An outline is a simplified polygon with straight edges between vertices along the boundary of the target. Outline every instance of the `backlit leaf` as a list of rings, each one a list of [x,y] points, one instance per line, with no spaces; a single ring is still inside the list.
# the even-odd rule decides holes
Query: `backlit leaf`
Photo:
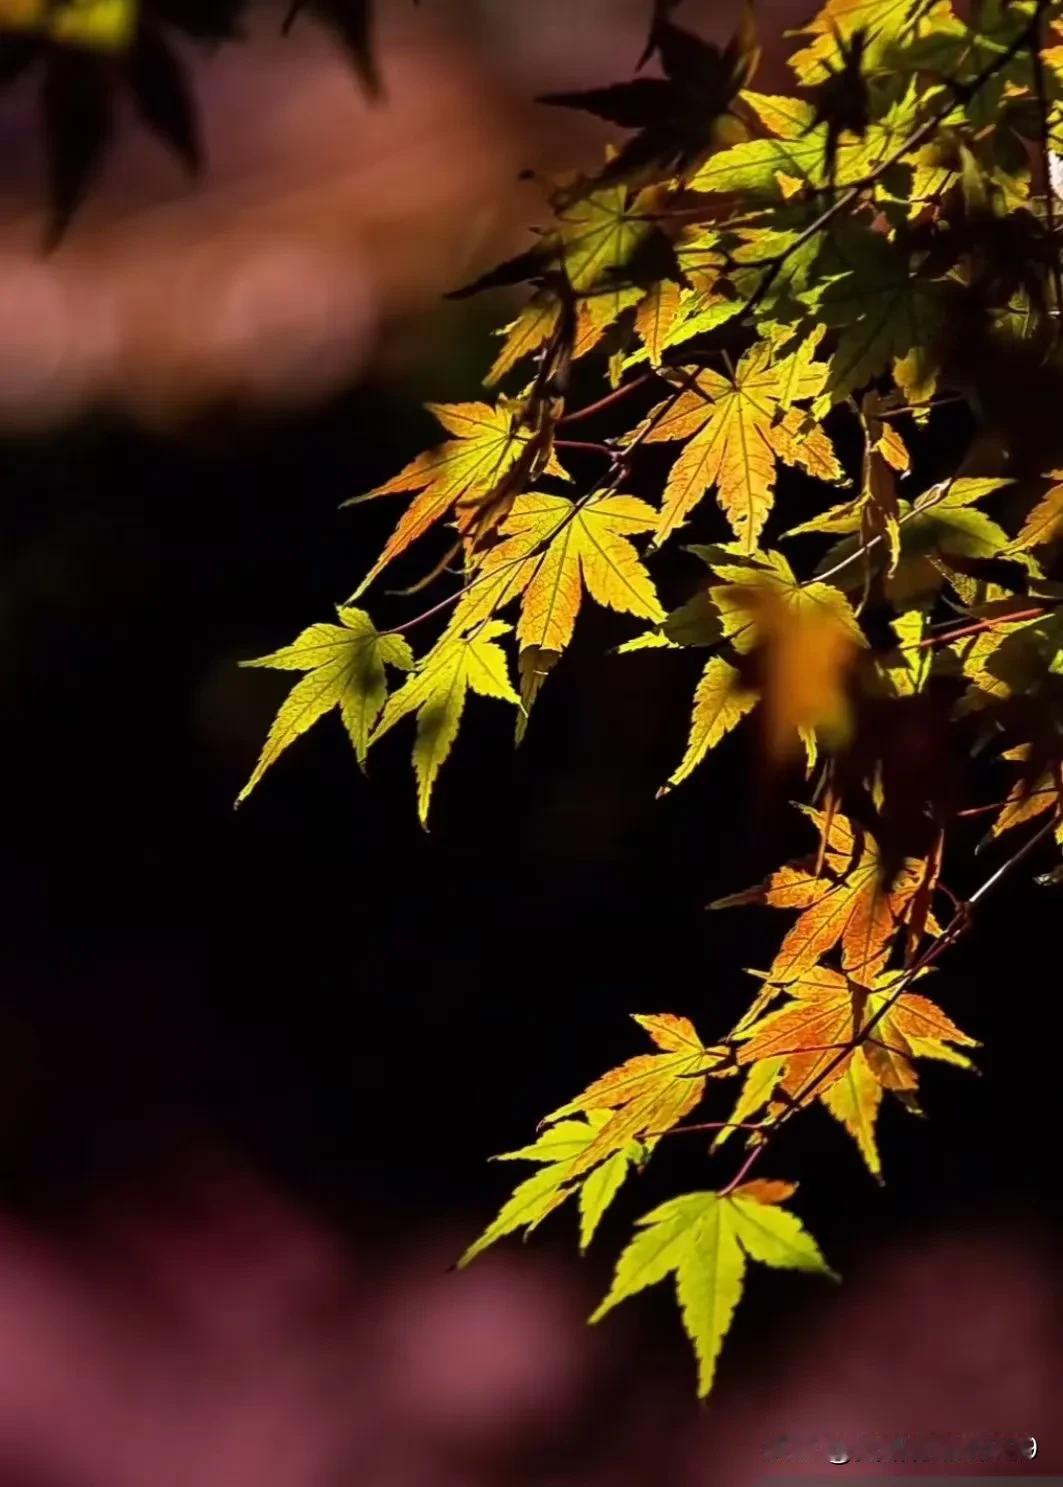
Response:
[[[417,731],[412,760],[418,784],[418,807],[420,819],[425,825],[435,780],[456,739],[468,691],[521,706],[519,697],[511,685],[506,657],[496,640],[511,627],[494,619],[481,626],[468,637],[447,633],[400,689],[388,700],[372,741],[379,739],[404,717],[417,713]]]
[[[619,1259],[611,1289],[590,1320],[597,1323],[620,1302],[673,1275],[683,1322],[698,1359],[698,1394],[703,1397],[711,1391],[720,1349],[743,1291],[747,1257],[776,1268],[791,1268],[833,1276],[815,1243],[794,1215],[759,1196],[724,1196],[716,1192],[691,1193],[668,1201],[639,1220],[636,1234]]]
[[[664,618],[653,584],[630,539],[654,529],[658,513],[639,499],[623,495],[601,495],[577,504],[564,497],[538,493],[518,497],[499,534],[500,541],[487,553],[475,581],[456,611],[452,628],[465,631],[519,597],[522,605],[517,631],[521,647],[560,652],[569,645],[585,590],[602,606],[657,622]]]
[[[738,364],[733,381],[708,369],[697,374],[669,417],[661,420],[648,436],[649,443],[683,438],[687,441],[669,476],[656,541],[663,542],[686,518],[710,488],[716,486],[718,500],[745,552],[754,552],[773,502],[778,458],[802,465],[810,460],[801,441],[790,430],[778,432],[784,411],[795,403],[815,397],[823,387],[829,370],[827,364],[811,361],[802,350],[779,359],[770,343],[760,343],[747,352]],[[819,443],[811,451],[818,471],[824,468],[825,452]],[[827,467],[835,479],[843,474],[837,462],[826,455]]]
[[[566,477],[552,452],[552,435],[549,427],[529,428],[523,422],[524,407],[520,404],[503,402],[496,406],[480,403],[429,405],[432,413],[455,438],[416,458],[398,474],[369,493],[367,499],[402,492],[419,492],[400,520],[380,556],[358,588],[357,598],[390,562],[452,510],[456,510],[458,527],[462,532],[473,531],[477,514],[487,509],[509,482],[514,489],[498,514],[504,518],[522,484],[531,483],[540,472]],[[514,475],[520,476],[519,484],[513,484]]]
[[[577,1177],[614,1152],[624,1149],[633,1139],[648,1140],[671,1129],[698,1104],[704,1093],[707,1076],[727,1060],[724,1050],[704,1047],[692,1024],[686,1019],[668,1014],[635,1017],[661,1051],[633,1057],[593,1082],[584,1092],[544,1118],[551,1123],[575,1113],[606,1109],[614,1112],[570,1167],[569,1178]]]
[[[316,624],[303,631],[292,644],[264,657],[241,663],[245,666],[302,671],[307,673],[293,688],[279,710],[252,775],[237,799],[242,802],[284,750],[323,716],[338,707],[360,765],[364,766],[371,731],[385,703],[387,692],[385,664],[407,672],[415,664],[408,643],[399,635],[379,634],[366,614],[356,608],[339,608],[340,625]]]
[[[533,1145],[495,1157],[497,1161],[531,1161],[541,1164],[538,1171],[518,1185],[493,1222],[458,1261],[463,1268],[497,1240],[523,1227],[526,1234],[574,1193],[579,1192],[581,1250],[588,1248],[599,1223],[632,1166],[642,1165],[648,1154],[647,1148],[636,1142],[615,1153],[578,1183],[570,1182],[570,1170],[574,1159],[581,1155],[610,1116],[606,1111],[589,1110],[578,1119],[560,1121],[543,1131]]]
[[[830,841],[847,840],[852,843],[852,857],[843,864],[828,850],[825,865],[829,871],[816,872],[816,859],[795,863],[771,877],[759,888],[721,901],[714,907],[725,907],[737,903],[758,903],[803,911],[782,942],[769,973],[771,982],[784,985],[797,981],[840,945],[842,968],[868,983],[883,967],[892,943],[921,880],[921,863],[915,859],[906,859],[892,882],[885,882],[878,845],[868,832],[856,829],[840,812],[830,818]]]

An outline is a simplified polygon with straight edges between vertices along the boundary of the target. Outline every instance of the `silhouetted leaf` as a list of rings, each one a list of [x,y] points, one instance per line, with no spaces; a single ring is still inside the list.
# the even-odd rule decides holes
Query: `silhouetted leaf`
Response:
[[[301,12],[308,10],[337,36],[349,54],[366,89],[373,95],[380,93],[380,82],[373,49],[373,0],[293,0],[284,23],[284,31],[288,31]]]
[[[193,173],[198,170],[202,159],[196,104],[189,85],[186,69],[159,31],[148,25],[142,25],[127,64],[127,74],[137,110],[144,122],[171,148]]]
[[[659,7],[653,28],[651,49],[657,51],[666,75],[664,79],[641,78],[604,88],[544,95],[539,102],[583,110],[625,127],[641,131],[620,149],[586,189],[682,176],[698,164],[719,139],[718,124],[754,71],[759,55],[747,7],[739,32],[723,50],[668,20],[669,5]]]
[[[42,102],[49,163],[51,203],[46,239],[48,247],[56,246],[64,234],[94,175],[99,169],[110,142],[113,129],[113,110],[109,76],[98,59],[75,52],[56,52],[48,62],[42,90]]]

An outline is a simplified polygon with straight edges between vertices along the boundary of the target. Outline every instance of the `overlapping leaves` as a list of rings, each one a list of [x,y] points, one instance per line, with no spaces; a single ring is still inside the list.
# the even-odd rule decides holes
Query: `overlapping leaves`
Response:
[[[1044,195],[1045,153],[1061,133],[1063,68],[1046,26],[1061,21],[1054,1],[952,8],[948,0],[827,0],[796,40],[794,97],[749,88],[755,45],[747,28],[721,50],[677,24],[678,0],[657,0],[648,51],[661,75],[551,100],[591,111],[623,131],[601,170],[550,187],[551,221],[530,248],[482,276],[470,289],[525,287],[486,383],[527,375],[518,397],[432,406],[450,437],[372,492],[410,500],[360,591],[436,527],[451,524],[454,544],[428,576],[447,586],[411,623],[426,626],[420,661],[362,615],[357,666],[344,612],[313,662],[314,632],[262,663],[307,669],[283,708],[253,780],[308,723],[338,703],[359,752],[415,714],[414,763],[422,821],[472,691],[517,707],[518,737],[545,680],[570,646],[585,600],[649,624],[623,651],[698,649],[701,659],[686,747],[665,788],[681,784],[744,719],[767,798],[792,781],[818,836],[813,851],[724,902],[783,910],[792,917],[762,959],[757,993],[728,1036],[706,1044],[686,1016],[639,1017],[655,1046],[607,1072],[546,1118],[537,1140],[504,1158],[536,1165],[463,1260],[575,1199],[585,1247],[606,1211],[671,1133],[710,1126],[713,1155],[742,1144],[750,1164],[795,1114],[818,1102],[844,1127],[877,1177],[882,1106],[918,1110],[921,1059],[968,1067],[974,1042],[928,994],[930,965],[971,923],[949,881],[957,845],[1025,840],[990,886],[1041,844],[1063,843],[1063,456],[1059,209]],[[672,1276],[706,1393],[751,1260],[823,1271],[816,1246],[785,1207],[789,1184],[744,1181],[745,1166],[729,1185],[672,1199],[641,1219],[594,1321],[643,1288]],[[1002,756],[1014,773],[972,808],[963,797],[970,774]],[[612,391],[587,407],[572,400],[593,352]],[[729,1121],[701,1122],[700,1108],[729,1076],[738,1086]],[[634,711],[645,657],[616,663]],[[697,572],[655,554],[683,531]],[[409,673],[386,701],[386,664]]]

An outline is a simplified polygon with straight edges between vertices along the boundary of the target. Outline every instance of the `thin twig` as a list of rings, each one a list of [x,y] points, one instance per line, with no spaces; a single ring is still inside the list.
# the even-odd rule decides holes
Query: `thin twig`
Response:
[[[554,441],[554,448],[560,451],[567,451],[577,453],[589,453],[597,455],[613,460],[615,456],[615,451],[605,444],[600,442],[559,439]]]
[[[1005,624],[1018,623],[1041,618],[1053,612],[1044,606],[1036,607],[985,618],[954,630],[930,636],[920,641],[900,646],[900,650],[919,650],[941,645],[945,645],[983,632]]]
[[[744,313],[748,314],[764,297],[790,257],[830,224],[838,216],[854,204],[892,168],[930,139],[956,105],[951,97],[948,106],[934,112],[868,174],[852,184],[809,224],[778,254],[770,258],[749,263],[745,267],[764,267],[767,271],[757,288],[747,302]],[[952,93],[968,102],[1011,61],[1039,32],[1039,17],[1046,0],[1039,0],[1039,11],[1033,22],[1016,37],[1005,50],[991,60],[969,83],[952,85]]]
[[[797,1111],[805,1106],[816,1089],[864,1042],[921,973],[928,969],[953,945],[968,932],[973,922],[973,909],[981,903],[1055,832],[1056,824],[1054,818],[1040,828],[1026,843],[997,869],[965,903],[961,903],[949,924],[928,949],[908,968],[902,972],[881,1005],[852,1039],[800,1089],[792,1095],[789,1107],[761,1127],[763,1139],[749,1154],[736,1175],[721,1192],[721,1197],[734,1190],[778,1132]]]
[[[567,427],[575,423],[588,419],[612,408],[640,389],[659,374],[654,371],[648,371],[629,382],[625,383],[597,401],[591,404],[567,414],[559,420],[558,427]]]
[[[456,592],[402,624],[382,633],[388,635],[403,634],[461,601],[470,591],[485,582],[494,579],[511,567],[515,567],[537,557],[542,561],[550,544],[595,496],[614,494],[627,473],[630,456],[670,412],[689,389],[693,379],[693,373],[684,372],[672,392],[664,400],[623,450],[610,451],[611,460],[610,467],[572,507],[559,524],[530,551],[486,573],[480,573]]]

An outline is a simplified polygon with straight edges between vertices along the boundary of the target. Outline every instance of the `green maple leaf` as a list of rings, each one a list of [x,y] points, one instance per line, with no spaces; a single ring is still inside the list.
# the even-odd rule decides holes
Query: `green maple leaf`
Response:
[[[378,633],[368,615],[358,608],[338,608],[341,625],[322,623],[309,626],[290,645],[268,655],[241,663],[244,667],[266,667],[307,673],[291,690],[277,714],[252,775],[238,796],[238,802],[245,800],[268,769],[291,744],[321,718],[338,707],[360,764],[364,767],[370,733],[385,703],[387,692],[385,664],[404,671],[413,668],[413,655],[403,637]]]
[[[821,323],[840,331],[825,390],[835,402],[864,387],[892,364],[895,379],[912,404],[929,399],[935,390],[938,367],[936,350],[948,305],[948,286],[917,276],[906,253],[880,233],[868,229],[852,228],[844,234],[844,247],[839,248],[849,265],[848,271],[808,292],[805,298]]]
[[[375,742],[408,714],[417,713],[417,731],[412,760],[418,784],[418,805],[421,822],[425,824],[435,780],[457,737],[468,692],[507,701],[519,707],[521,702],[511,683],[505,654],[496,641],[512,627],[499,621],[489,621],[468,637],[447,633],[398,692],[390,698],[371,742]]]
[[[523,1227],[526,1235],[576,1191],[579,1195],[581,1251],[588,1247],[600,1221],[632,1167],[639,1167],[647,1160],[651,1146],[634,1140],[605,1160],[579,1182],[571,1181],[572,1162],[583,1154],[612,1115],[608,1110],[589,1110],[581,1118],[562,1121],[543,1131],[534,1144],[494,1157],[496,1161],[530,1161],[542,1164],[539,1169],[517,1187],[492,1223],[458,1261],[463,1268],[497,1240]]]
[[[698,1394],[704,1398],[712,1387],[718,1355],[744,1288],[747,1258],[778,1268],[793,1268],[833,1276],[816,1244],[795,1216],[768,1199],[790,1195],[793,1189],[789,1184],[752,1183],[727,1197],[715,1192],[691,1193],[670,1200],[639,1220],[637,1233],[619,1258],[611,1289],[589,1320],[595,1324],[619,1303],[672,1274],[684,1325],[698,1359]]]

